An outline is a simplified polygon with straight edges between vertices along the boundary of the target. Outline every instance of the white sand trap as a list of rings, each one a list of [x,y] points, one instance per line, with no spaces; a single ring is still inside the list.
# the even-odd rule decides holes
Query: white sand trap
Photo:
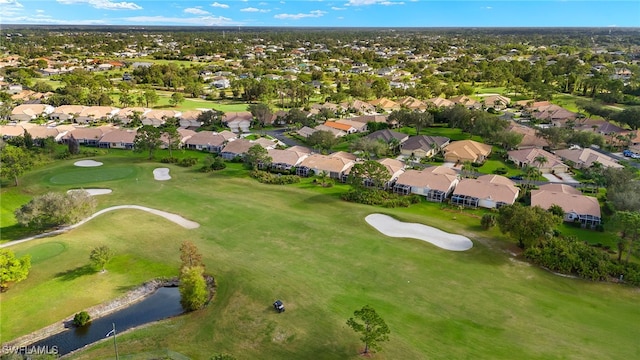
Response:
[[[101,195],[111,194],[112,193],[112,189],[96,189],[90,188],[88,189],[71,189],[67,191],[67,193],[78,192],[86,192],[90,195],[92,196]]]
[[[102,164],[104,163],[92,160],[82,160],[74,163],[75,166],[82,167],[96,167],[104,165]]]
[[[443,249],[454,251],[464,251],[472,248],[473,244],[471,240],[464,236],[445,232],[436,228],[416,223],[407,223],[399,221],[389,216],[381,214],[370,214],[364,220],[386,236],[408,238],[414,238],[428,242]]]
[[[153,170],[154,179],[160,181],[164,181],[169,180],[172,178],[169,174],[169,169],[167,168],[157,168]]]

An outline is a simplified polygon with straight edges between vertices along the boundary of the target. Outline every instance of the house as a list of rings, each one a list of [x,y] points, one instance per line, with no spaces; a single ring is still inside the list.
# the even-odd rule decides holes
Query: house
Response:
[[[549,143],[543,138],[538,136],[536,130],[530,127],[511,121],[507,131],[523,135],[521,142],[516,146],[517,149],[538,148],[548,147]]]
[[[353,126],[349,124],[346,124],[333,121],[325,121],[324,126],[339,130],[348,134],[356,133],[357,129]]]
[[[202,132],[197,132],[187,139],[184,142],[186,148],[196,150],[206,151],[214,153],[220,153],[224,147],[227,141],[223,136],[215,132],[211,131],[200,131]]]
[[[302,146],[296,145],[285,149],[285,150],[290,151],[294,151],[305,154],[312,154],[313,152],[313,150],[309,148]]]
[[[79,144],[87,146],[98,146],[100,139],[107,133],[113,130],[113,128],[105,126],[103,127],[84,127],[76,128],[68,133],[62,137],[62,141],[66,143],[69,138],[73,135],[73,137],[77,140]]]
[[[151,110],[141,115],[141,120],[143,125],[151,125],[155,127],[159,127],[165,123],[166,119],[173,118],[180,118],[182,112],[173,110]]]
[[[81,124],[82,123],[87,124],[96,122],[101,121],[107,121],[112,119],[120,110],[119,108],[107,106],[91,106],[89,107],[84,107],[78,115],[73,117],[73,122]]]
[[[235,133],[240,132],[249,132],[249,129],[253,120],[253,115],[247,111],[242,112],[231,112],[225,113],[224,117],[222,121],[227,126],[229,127],[231,131]]]
[[[405,195],[412,194],[416,194],[425,196],[427,200],[437,202],[442,202],[452,193],[459,181],[457,172],[451,168],[440,166],[434,166],[420,170],[407,170],[398,177],[393,187],[394,193]]]
[[[387,112],[390,112],[394,110],[399,110],[401,109],[401,105],[389,99],[385,98],[379,98],[381,99],[376,99],[369,102],[369,104],[375,107],[376,108],[380,108]]]
[[[388,114],[384,114],[380,115],[364,115],[353,117],[348,118],[347,120],[364,123],[366,124],[370,122],[377,123],[387,123],[388,118]]]
[[[211,83],[211,86],[217,89],[225,89],[230,88],[231,84],[230,80],[225,77],[221,76],[216,76]]]
[[[135,130],[115,129],[105,134],[100,138],[98,143],[98,147],[103,148],[107,148],[126,149],[130,150],[134,148],[134,142],[137,131]]]
[[[151,109],[140,107],[127,107],[121,109],[116,116],[123,124],[128,124],[132,122],[136,117],[141,121],[147,113],[151,111]]]
[[[484,175],[474,179],[470,178],[460,180],[455,189],[451,198],[451,204],[456,205],[469,207],[498,208],[504,205],[510,205],[514,203],[519,194],[519,189],[514,182],[507,178],[499,175]]]
[[[316,132],[317,131],[328,131],[332,133],[335,137],[342,137],[348,134],[344,131],[332,126],[328,126],[323,124],[319,125],[318,125],[314,128]]]
[[[312,134],[317,131],[316,129],[305,126],[301,128],[295,133],[302,137],[307,138]]]
[[[55,109],[51,106],[46,104],[22,104],[13,108],[9,117],[12,121],[20,122],[21,121],[29,121],[37,118],[41,116],[46,117]]]
[[[340,119],[335,121],[337,123],[350,126],[355,129],[355,132],[366,132],[367,130],[367,123],[357,121],[353,121],[349,119]]]
[[[379,163],[384,166],[389,175],[385,182],[381,185],[380,189],[391,189],[397,179],[404,171],[405,167],[405,163],[396,159],[386,158],[375,160]],[[343,173],[341,180],[345,184],[348,180],[349,175],[353,167],[351,167]],[[370,179],[364,179],[362,184],[368,187],[373,187],[377,185]]]
[[[492,150],[492,146],[471,140],[461,140],[452,142],[445,147],[445,160],[451,162],[462,163],[466,161],[470,161],[473,163],[482,163],[490,154]]]
[[[532,190],[531,195],[531,206],[539,206],[544,209],[548,209],[554,205],[560,206],[564,212],[564,222],[579,222],[582,227],[588,227],[593,228],[601,222],[601,209],[597,198],[583,195],[580,191],[570,186],[562,184],[546,184],[540,186],[539,190]]]
[[[507,97],[500,95],[490,95],[483,98],[482,102],[486,108],[493,108],[497,110],[501,110],[507,108],[511,102],[511,99]]]
[[[62,122],[71,121],[75,117],[79,116],[83,112],[86,107],[81,105],[62,105],[55,108],[49,115],[49,120],[60,121],[64,121]]]
[[[255,146],[257,144],[268,150],[271,149],[275,149],[278,144],[277,141],[272,140],[265,138],[259,138],[253,141],[252,141]]]
[[[562,127],[567,120],[574,120],[577,118],[577,114],[554,104],[542,105],[538,106],[535,104],[527,109],[531,116],[539,121],[543,121],[551,123],[555,126]]]
[[[481,103],[474,100],[465,95],[461,95],[459,96],[453,97],[449,99],[450,101],[454,103],[454,104],[461,105],[469,109],[481,109],[482,105]]]
[[[355,161],[344,157],[340,155],[337,156],[334,154],[329,155],[313,154],[303,159],[296,169],[296,174],[305,177],[319,174],[322,172],[328,173],[329,177],[338,180],[342,179],[344,173],[354,165]]]
[[[228,142],[220,152],[221,157],[226,160],[232,160],[238,157],[244,157],[244,156],[252,146],[257,145],[246,139],[236,139],[236,140]]]
[[[409,96],[398,100],[398,102],[401,106],[402,107],[412,110],[420,110],[425,111],[428,107],[428,105],[424,102],[420,100],[414,98],[410,96]]]
[[[427,100],[426,101],[427,104],[431,104],[436,107],[452,107],[456,105],[453,101],[443,98],[439,97],[435,97]]]
[[[0,125],[0,135],[4,141],[5,140],[10,139],[15,137],[19,137],[24,135],[25,130],[22,126],[18,125]]]
[[[36,144],[40,145],[44,139],[50,138],[54,139],[57,143],[60,139],[66,132],[62,132],[58,129],[54,127],[40,126],[34,126],[25,129],[25,131],[29,133]]]
[[[417,158],[431,157],[435,155],[450,143],[450,139],[445,137],[437,136],[418,135],[410,137],[400,145],[401,147],[401,154],[409,157],[413,156]]]
[[[200,127],[202,125],[200,121],[198,121],[198,117],[203,112],[199,110],[190,110],[188,111],[182,112],[179,117],[179,122],[180,126],[185,128],[189,127],[196,128]]]
[[[376,114],[376,107],[372,105],[367,102],[360,100],[352,100],[354,101],[340,103],[340,108],[349,113],[363,114],[365,115],[372,114]]]
[[[582,149],[565,149],[556,151],[556,155],[557,155],[570,166],[578,169],[591,167],[596,162],[600,164],[604,167],[623,168],[623,165],[619,164],[615,159],[589,148]]]
[[[384,143],[391,144],[395,142],[398,144],[402,144],[404,142],[409,139],[409,135],[387,129],[382,129],[384,130],[379,130],[372,133],[366,136],[366,138],[384,142]]]
[[[561,159],[555,155],[544,150],[536,148],[531,148],[527,149],[508,151],[508,159],[512,161],[516,166],[520,167],[529,166],[538,168],[543,173],[565,173],[570,169],[567,165],[563,163]],[[546,159],[543,161],[538,161],[542,159]]]
[[[266,164],[270,170],[278,172],[287,172],[304,160],[310,154],[301,152],[289,150],[273,149],[268,149],[268,154],[271,158],[271,164]],[[264,168],[264,165],[260,166]]]

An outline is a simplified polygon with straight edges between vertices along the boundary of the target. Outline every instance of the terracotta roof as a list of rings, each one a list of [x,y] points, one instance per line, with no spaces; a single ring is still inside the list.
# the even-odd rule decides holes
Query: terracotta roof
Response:
[[[225,152],[237,154],[245,154],[252,146],[257,145],[245,139],[237,139],[233,141],[230,141],[222,150],[222,152]]]
[[[283,164],[287,164],[293,166],[295,166],[301,161],[308,156],[308,154],[295,151],[276,149],[268,149],[268,154],[272,159],[272,163],[279,164],[277,163]]]
[[[477,179],[461,179],[454,191],[454,195],[464,195],[474,197],[480,199],[484,199],[491,200],[495,202],[502,202],[506,204],[513,204],[519,193],[519,189],[516,187],[514,182],[505,177],[498,175],[486,175],[478,177]]]
[[[431,103],[437,107],[450,107],[456,105],[453,101],[439,97],[429,99],[425,101],[428,103]]]
[[[410,96],[408,96],[398,100],[398,102],[400,105],[412,110],[416,109],[420,109],[423,110],[427,108],[427,104],[420,100],[414,98]]]
[[[342,151],[337,151],[339,152],[335,152],[329,155],[331,157],[337,157],[348,160],[353,161],[357,160],[357,156],[351,153],[346,152]]]
[[[512,121],[507,129],[508,131],[524,135],[521,141],[518,145],[519,148],[530,147],[541,147],[549,146],[548,142],[544,139],[537,136],[536,130],[530,127],[513,122]]]
[[[219,146],[224,144],[226,140],[223,136],[214,132],[210,131],[200,131],[202,132],[197,132],[185,141],[185,144],[190,145],[206,145]]]
[[[450,168],[439,166],[435,166],[419,170],[407,170],[399,176],[396,182],[397,184],[413,186],[413,187],[426,188],[442,191],[448,191],[458,178],[456,171]]]
[[[386,110],[400,109],[401,108],[400,104],[397,103],[389,99],[385,98],[379,98],[381,99],[376,99],[369,102],[369,104],[373,105],[374,107],[378,107],[378,106]]]
[[[303,146],[295,145],[284,150],[289,151],[293,151],[306,154],[310,154],[313,153],[312,149],[307,148]]]
[[[347,125],[352,127],[358,131],[363,131],[367,124],[362,122],[354,121],[347,119],[340,119],[335,121],[336,123],[341,124]]]
[[[52,128],[44,126],[35,126],[37,127],[32,127],[26,130],[34,139],[44,139],[50,137],[57,137],[60,133],[60,131],[56,128]]]
[[[592,149],[586,148],[584,149],[565,149],[556,151],[556,154],[562,158],[569,160],[576,164],[577,167],[582,168],[587,168],[597,162],[605,167],[622,168],[623,166],[619,164],[616,160],[606,155],[600,153]]]
[[[558,205],[563,209],[565,213],[573,213],[581,215],[591,215],[597,217],[601,216],[600,206],[598,202],[597,198],[583,195],[577,190],[565,185],[556,186],[542,185],[539,190],[532,190],[531,195],[531,206],[539,206],[544,209],[548,209],[554,205]]]
[[[346,170],[351,167],[354,163],[353,161],[338,156],[334,157],[325,155],[316,154],[312,154],[303,160],[300,165],[311,169],[315,169],[322,170],[330,172],[342,172]]]
[[[544,150],[536,148],[532,148],[530,149],[526,149],[509,151],[508,154],[509,158],[513,159],[521,163],[536,167],[552,168],[561,165],[559,166],[567,167],[558,157]],[[543,164],[540,164],[535,161],[540,156],[545,158],[547,162]]]
[[[12,137],[15,137],[24,135],[24,133],[25,129],[21,126],[17,125],[0,125],[0,135]]]
[[[491,153],[492,147],[489,145],[470,140],[453,141],[444,149],[445,153],[445,157],[450,158],[455,158],[461,161],[467,161],[465,160],[476,161],[481,156],[487,156]]]
[[[103,135],[99,142],[104,143],[128,143],[132,144],[138,131],[133,130],[116,129]]]
[[[326,126],[337,129],[343,131],[347,132],[354,128],[352,125],[345,124],[332,121],[327,121],[323,124]]]

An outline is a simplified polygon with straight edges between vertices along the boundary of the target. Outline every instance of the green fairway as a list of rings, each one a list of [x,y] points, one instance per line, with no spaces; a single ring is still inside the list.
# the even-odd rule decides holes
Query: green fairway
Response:
[[[97,167],[83,168],[76,170],[72,170],[60,173],[53,176],[49,179],[50,184],[61,185],[76,185],[99,182],[121,179],[126,178],[130,178],[137,173],[134,168],[130,167],[108,166],[110,167]]]
[[[207,359],[215,353],[228,353],[239,359],[357,359],[362,346],[357,335],[345,325],[352,312],[367,304],[376,309],[391,329],[390,340],[375,357],[382,359],[631,359],[640,356],[637,329],[640,319],[637,289],[556,276],[507,254],[513,245],[495,230],[482,231],[479,224],[483,210],[465,211],[426,202],[406,208],[390,209],[347,203],[338,198],[347,185],[322,188],[307,179],[293,186],[263,185],[249,178],[238,163],[221,172],[205,174],[192,169],[171,166],[171,181],[153,181],[152,169],[166,165],[113,155],[95,158],[105,163],[103,169],[131,168],[134,174],[97,185],[113,188],[112,195],[97,197],[100,208],[131,203],[179,214],[202,225],[190,231],[159,217],[133,209],[107,213],[63,235],[13,246],[17,254],[31,254],[34,262],[29,278],[3,294],[0,330],[3,342],[55,322],[90,306],[112,299],[146,280],[161,276],[175,276],[178,271],[180,242],[189,239],[202,251],[207,270],[217,278],[215,301],[201,311],[165,321],[118,336],[118,348],[122,358],[145,359],[152,354],[181,354],[196,359]],[[385,237],[363,220],[373,212],[388,214],[402,221],[422,223],[471,237],[475,246],[466,252],[450,252],[418,240]],[[20,192],[33,195],[51,190],[64,190],[82,183],[59,184],[47,181],[58,174],[74,171],[66,161],[25,175]],[[116,254],[103,274],[88,266],[91,248],[108,244]],[[72,357],[76,359],[113,359],[113,345],[104,341]],[[270,305],[276,299],[282,299],[288,311],[278,315]]]

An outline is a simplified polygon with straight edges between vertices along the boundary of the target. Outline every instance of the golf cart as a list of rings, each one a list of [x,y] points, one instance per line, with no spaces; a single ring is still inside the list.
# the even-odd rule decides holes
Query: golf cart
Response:
[[[278,313],[284,312],[285,310],[285,308],[281,300],[276,300],[273,304],[275,310],[279,312]]]

